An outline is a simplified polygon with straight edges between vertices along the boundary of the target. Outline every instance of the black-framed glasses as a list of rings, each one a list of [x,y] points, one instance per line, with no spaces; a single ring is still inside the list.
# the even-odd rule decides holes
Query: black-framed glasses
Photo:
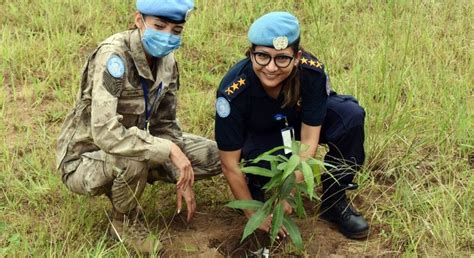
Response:
[[[273,57],[270,55],[266,53],[255,51],[251,53],[254,57],[255,61],[258,65],[264,66],[267,66],[272,60],[273,59],[274,64],[279,68],[287,68],[291,63],[294,58],[294,56],[282,55],[277,55]]]

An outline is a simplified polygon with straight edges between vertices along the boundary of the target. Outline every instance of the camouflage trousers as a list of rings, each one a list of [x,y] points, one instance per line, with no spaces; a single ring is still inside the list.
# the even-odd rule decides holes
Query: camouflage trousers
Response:
[[[75,171],[67,174],[63,174],[63,181],[68,188],[74,193],[91,196],[95,196],[105,194],[109,197],[115,209],[123,213],[127,213],[136,207],[145,187],[146,183],[152,183],[158,180],[175,183],[179,177],[179,170],[169,161],[162,165],[151,167],[148,162],[137,159],[120,157],[108,154],[101,150],[97,151],[83,153],[81,159],[80,163]],[[195,180],[204,179],[219,174],[221,170],[217,146],[215,142],[206,138],[186,133],[182,136],[180,145],[183,151],[190,161],[194,170]]]

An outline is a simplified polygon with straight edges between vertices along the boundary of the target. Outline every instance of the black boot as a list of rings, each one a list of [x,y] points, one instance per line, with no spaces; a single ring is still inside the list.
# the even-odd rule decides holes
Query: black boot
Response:
[[[365,219],[348,201],[344,189],[339,193],[333,194],[333,196],[323,196],[323,200],[321,204],[320,211],[320,217],[330,222],[337,224],[340,232],[348,238],[355,239],[362,239],[367,237],[369,233],[369,227],[368,223]]]

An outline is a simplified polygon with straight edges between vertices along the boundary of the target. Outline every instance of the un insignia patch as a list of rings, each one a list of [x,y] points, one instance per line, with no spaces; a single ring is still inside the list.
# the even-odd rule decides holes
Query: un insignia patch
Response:
[[[112,55],[108,60],[106,64],[106,70],[103,75],[103,82],[105,87],[112,96],[119,97],[122,91],[123,80],[123,76],[125,72],[125,66],[123,61],[120,57],[116,55]]]
[[[223,97],[218,97],[216,101],[215,108],[216,106],[216,111],[219,116],[219,117],[224,118],[228,117],[230,114],[231,109],[230,106],[229,102]]]
[[[115,78],[120,78],[124,75],[125,71],[125,67],[124,63],[122,59],[116,55],[113,55],[108,59],[107,64],[107,71]]]

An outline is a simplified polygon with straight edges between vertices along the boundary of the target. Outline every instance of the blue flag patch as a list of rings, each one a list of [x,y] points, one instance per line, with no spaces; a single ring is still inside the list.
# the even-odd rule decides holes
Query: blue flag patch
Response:
[[[224,118],[228,117],[230,114],[231,110],[230,105],[226,98],[222,97],[218,97],[216,101],[216,111],[219,116],[219,117]]]
[[[120,57],[116,55],[113,55],[108,59],[107,64],[107,70],[113,77],[118,79],[123,77],[122,76],[124,75],[125,71],[125,66],[123,61]]]

